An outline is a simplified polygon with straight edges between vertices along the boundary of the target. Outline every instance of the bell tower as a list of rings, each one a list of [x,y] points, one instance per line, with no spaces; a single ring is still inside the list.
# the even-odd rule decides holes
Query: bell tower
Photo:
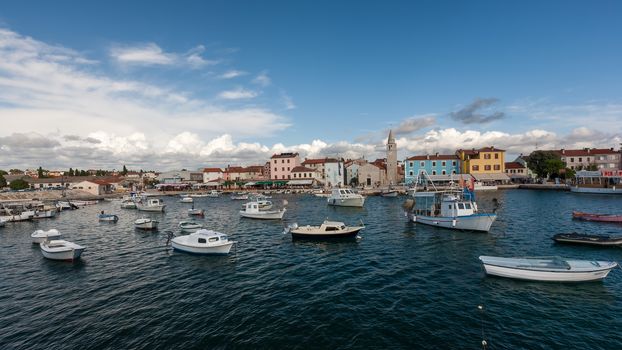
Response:
[[[390,130],[387,142],[387,165],[386,163],[387,169],[387,181],[389,185],[395,185],[398,183],[397,162],[397,147],[395,139],[393,135],[392,130]]]

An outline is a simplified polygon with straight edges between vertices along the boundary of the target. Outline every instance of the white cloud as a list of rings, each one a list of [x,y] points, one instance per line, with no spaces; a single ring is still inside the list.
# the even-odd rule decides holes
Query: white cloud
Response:
[[[259,95],[258,94],[258,93],[254,91],[241,88],[237,88],[237,89],[225,91],[221,92],[218,96],[222,99],[232,100],[241,99],[246,99],[253,98]]]
[[[254,78],[252,82],[258,85],[265,87],[270,85],[271,84],[271,80],[266,71],[263,71]]]
[[[146,44],[139,45],[132,47],[113,47],[110,52],[110,55],[120,63],[150,65],[173,65],[176,61],[176,56],[170,53],[166,53],[157,45],[153,43],[148,43]]]
[[[291,110],[296,108],[296,106],[292,98],[287,94],[283,91],[280,92],[281,99],[287,110]]]
[[[230,70],[224,73],[219,76],[220,79],[232,79],[241,76],[246,75],[247,73],[243,71],[235,70]]]

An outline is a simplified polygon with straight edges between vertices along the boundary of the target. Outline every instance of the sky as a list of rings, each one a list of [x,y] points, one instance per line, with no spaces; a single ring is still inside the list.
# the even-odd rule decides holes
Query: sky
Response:
[[[598,147],[619,148],[622,141],[622,32],[621,1],[245,1],[25,1],[1,3],[0,9],[0,168],[85,168],[120,169],[124,164],[131,168],[166,170],[215,166],[261,164],[277,152],[294,151],[306,157],[382,158],[389,128],[395,130],[399,159],[426,153],[453,153],[456,149],[489,146],[506,149],[509,158],[538,149]]]

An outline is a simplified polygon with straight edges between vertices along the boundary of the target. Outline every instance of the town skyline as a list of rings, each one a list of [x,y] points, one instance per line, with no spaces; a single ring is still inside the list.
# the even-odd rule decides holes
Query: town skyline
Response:
[[[622,33],[622,27],[615,15],[622,7],[618,2],[603,2],[601,6],[588,6],[579,2],[504,4],[481,1],[467,5],[458,3],[421,4],[399,3],[383,12],[373,4],[359,4],[353,13],[346,4],[273,2],[269,4],[193,4],[181,9],[169,27],[166,7],[159,3],[129,5],[121,17],[112,6],[66,2],[59,4],[36,3],[40,11],[27,11],[33,4],[6,4],[0,14],[0,132],[0,169],[38,167],[66,169],[70,167],[113,169],[122,166],[166,170],[233,164],[252,165],[280,152],[298,152],[304,157],[382,158],[388,129],[394,129],[399,161],[415,155],[453,152],[457,149],[494,146],[507,150],[509,158],[538,149],[618,148],[622,140],[622,105],[620,72],[621,48],[612,45]],[[306,31],[310,23],[324,23],[312,32]],[[443,30],[429,31],[442,23]],[[461,21],[449,21],[458,13]]]

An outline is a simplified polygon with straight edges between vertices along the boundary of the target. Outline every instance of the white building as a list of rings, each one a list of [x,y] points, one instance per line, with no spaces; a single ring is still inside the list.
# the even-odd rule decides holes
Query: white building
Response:
[[[219,168],[204,168],[203,171],[203,183],[206,183],[210,182],[215,181],[218,179],[222,179],[224,178],[223,171]]]
[[[345,185],[345,173],[344,162],[341,160],[331,160],[326,161],[324,165],[324,183],[325,187],[339,187]]]

